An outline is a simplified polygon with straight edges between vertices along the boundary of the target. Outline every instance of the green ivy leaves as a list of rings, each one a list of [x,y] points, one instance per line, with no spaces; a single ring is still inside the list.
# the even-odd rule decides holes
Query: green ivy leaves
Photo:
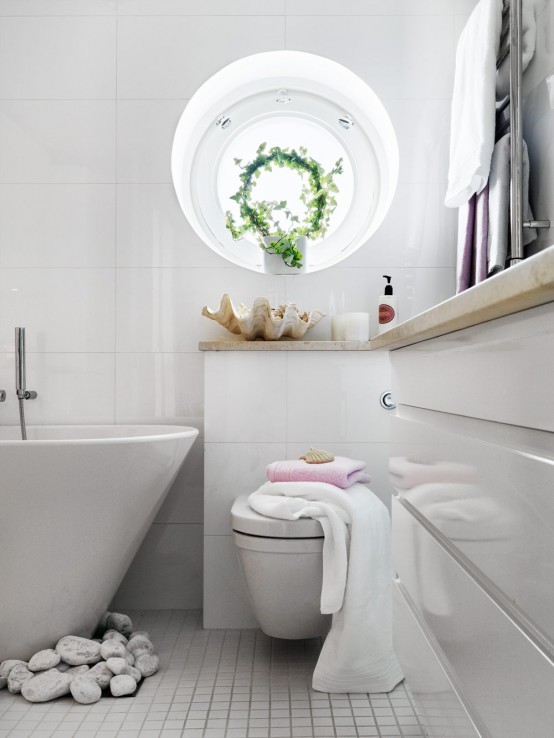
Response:
[[[308,156],[307,148],[292,149],[273,147],[265,154],[267,145],[265,141],[258,146],[254,160],[244,165],[241,159],[235,158],[234,163],[242,170],[239,176],[242,184],[238,191],[229,198],[239,205],[241,224],[237,224],[230,211],[226,211],[226,225],[235,240],[242,238],[247,231],[257,234],[260,247],[271,253],[280,254],[287,265],[300,268],[302,255],[296,246],[298,238],[302,236],[312,239],[324,236],[329,225],[330,219],[337,205],[337,200],[330,193],[336,194],[339,190],[334,180],[335,175],[343,173],[342,158],[337,161],[328,174],[316,160]],[[252,201],[252,191],[262,171],[271,171],[274,165],[280,168],[286,167],[299,173],[303,181],[300,199],[306,206],[306,214],[301,224],[298,215],[293,215],[287,207],[287,201]],[[274,211],[282,211],[289,228],[284,229],[274,215]],[[272,236],[278,239],[268,247],[264,242],[263,237]]]

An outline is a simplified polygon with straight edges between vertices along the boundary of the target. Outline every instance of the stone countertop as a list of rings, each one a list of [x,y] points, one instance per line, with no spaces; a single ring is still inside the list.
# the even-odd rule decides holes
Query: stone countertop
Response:
[[[479,284],[451,298],[367,341],[317,341],[285,340],[275,341],[228,339],[205,341],[199,343],[200,351],[367,351],[381,349],[396,349],[443,335],[554,301],[554,245]]]
[[[370,340],[372,350],[382,348],[395,349],[443,335],[550,302],[554,301],[554,245],[541,252],[465,291],[402,323]]]
[[[270,341],[258,340],[250,341],[235,339],[203,341],[198,344],[200,351],[367,351],[372,349],[369,341],[316,341],[288,340]]]

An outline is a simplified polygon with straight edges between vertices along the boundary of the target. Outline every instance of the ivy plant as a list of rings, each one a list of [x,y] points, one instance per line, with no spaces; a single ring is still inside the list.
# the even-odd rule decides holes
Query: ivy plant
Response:
[[[327,174],[319,162],[309,156],[306,147],[296,149],[273,147],[266,152],[267,143],[263,142],[257,149],[255,158],[244,165],[241,159],[235,158],[234,162],[242,170],[239,176],[241,183],[239,190],[230,197],[239,205],[240,223],[236,222],[231,212],[226,211],[226,225],[235,240],[243,237],[245,233],[252,232],[257,236],[260,247],[269,253],[279,254],[287,266],[300,268],[302,264],[302,255],[297,246],[298,237],[304,236],[311,240],[324,236],[337,205],[336,194],[339,190],[333,178],[343,172],[342,158],[337,161],[332,169]],[[286,200],[272,201],[258,201],[253,199],[253,190],[263,171],[271,172],[274,166],[281,168],[286,167],[302,176],[302,188],[300,198],[306,209],[302,220],[288,208]],[[269,245],[262,240],[267,236],[275,237],[275,241]]]

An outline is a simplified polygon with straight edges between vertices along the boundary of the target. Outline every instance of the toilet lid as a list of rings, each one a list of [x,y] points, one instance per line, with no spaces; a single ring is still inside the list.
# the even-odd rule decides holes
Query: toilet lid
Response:
[[[319,521],[311,518],[301,518],[297,520],[285,520],[272,518],[260,515],[251,508],[248,503],[248,496],[241,496],[236,499],[231,510],[231,523],[233,530],[244,534],[272,538],[323,538],[323,530]]]

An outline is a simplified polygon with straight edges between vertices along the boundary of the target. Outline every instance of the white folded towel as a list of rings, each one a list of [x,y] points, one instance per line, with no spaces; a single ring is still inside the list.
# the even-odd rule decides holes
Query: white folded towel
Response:
[[[496,65],[501,31],[503,0],[480,0],[471,15],[460,37],[457,49],[451,120],[450,162],[447,193],[444,204],[449,207],[458,207],[467,202],[473,195],[482,191],[488,180],[495,135],[496,89]]]
[[[267,482],[248,498],[250,506],[260,514],[283,519],[318,518],[325,534],[323,554],[322,612],[334,612],[333,621],[314,672],[312,685],[315,690],[332,693],[363,692],[388,692],[404,678],[392,647],[392,613],[391,596],[392,574],[390,543],[390,517],[383,503],[366,487],[356,483],[344,491],[326,483],[308,482]]]

